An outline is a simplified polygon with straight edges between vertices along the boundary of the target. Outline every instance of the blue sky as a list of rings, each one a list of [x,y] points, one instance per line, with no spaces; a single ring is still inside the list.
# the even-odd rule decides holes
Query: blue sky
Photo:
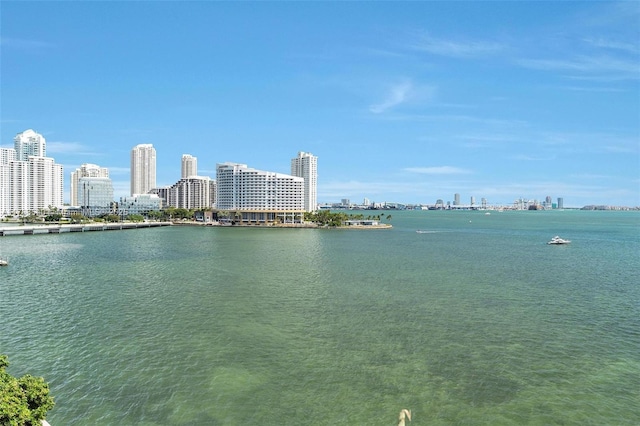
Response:
[[[434,204],[438,198],[449,202],[459,192],[463,200],[486,198],[489,204],[510,204],[517,198],[538,199],[564,197],[566,207],[593,204],[640,206],[640,2],[211,2],[0,2],[1,118],[0,146],[12,148],[14,135],[32,127],[47,138],[47,153],[65,168],[65,197],[68,201],[69,174],[84,162],[110,168],[116,199],[129,193],[129,157],[132,146],[152,142],[158,153],[158,186],[174,184],[180,177],[180,157],[186,153],[198,157],[199,174],[215,177],[215,164],[232,160],[262,170],[289,173],[290,161],[301,150],[318,155],[319,202],[336,202],[342,199]]]

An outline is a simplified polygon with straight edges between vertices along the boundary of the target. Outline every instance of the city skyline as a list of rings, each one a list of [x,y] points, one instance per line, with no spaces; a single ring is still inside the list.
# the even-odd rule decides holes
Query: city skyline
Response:
[[[47,138],[47,155],[64,166],[64,201],[69,201],[70,173],[86,162],[110,169],[115,198],[130,195],[130,147],[150,143],[157,149],[157,187],[170,186],[181,178],[180,159],[185,152],[198,159],[198,174],[214,177],[217,163],[235,162],[289,175],[291,153],[303,150],[320,157],[317,203],[331,203],[341,200],[430,204],[459,192],[464,200],[486,198],[489,205],[508,205],[519,199],[563,198],[566,208],[590,204],[640,206],[640,87],[639,4],[635,2],[437,2],[318,3],[122,2],[3,2],[0,41],[2,60],[0,147],[12,148],[15,135],[30,128]]]

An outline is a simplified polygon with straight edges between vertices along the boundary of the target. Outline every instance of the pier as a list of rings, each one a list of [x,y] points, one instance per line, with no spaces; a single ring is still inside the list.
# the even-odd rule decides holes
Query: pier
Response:
[[[171,226],[173,222],[120,222],[116,223],[102,223],[80,224],[44,225],[15,226],[7,227],[0,227],[0,237],[14,235],[56,234],[71,232],[82,232],[105,231],[133,229],[158,227],[167,226]]]

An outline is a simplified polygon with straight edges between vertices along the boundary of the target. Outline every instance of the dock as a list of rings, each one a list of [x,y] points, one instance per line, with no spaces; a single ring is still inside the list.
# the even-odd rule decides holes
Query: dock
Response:
[[[105,231],[149,228],[167,226],[171,226],[173,222],[119,222],[117,223],[102,223],[80,224],[44,225],[15,226],[5,227],[0,227],[0,237],[18,235],[54,234],[73,232],[84,232]]]

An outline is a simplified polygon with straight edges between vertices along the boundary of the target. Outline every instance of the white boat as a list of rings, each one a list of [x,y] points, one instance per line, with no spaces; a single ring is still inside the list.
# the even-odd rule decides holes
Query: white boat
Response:
[[[566,240],[558,236],[554,236],[547,244],[551,245],[555,245],[568,244],[572,242],[570,240]]]
[[[6,259],[0,258],[0,266],[8,266],[8,260]]]

